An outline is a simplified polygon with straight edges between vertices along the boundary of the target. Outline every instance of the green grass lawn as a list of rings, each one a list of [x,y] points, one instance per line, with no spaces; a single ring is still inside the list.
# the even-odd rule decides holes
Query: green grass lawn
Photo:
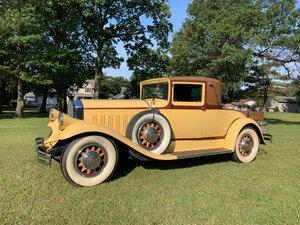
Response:
[[[253,162],[248,164],[239,164],[230,160],[230,156],[216,156],[169,162],[149,162],[142,165],[137,165],[129,160],[121,162],[112,180],[104,184],[88,188],[74,188],[65,181],[60,171],[59,165],[54,161],[51,167],[38,164],[35,158],[34,145],[34,137],[39,136],[48,136],[49,130],[46,126],[48,118],[30,113],[28,118],[16,120],[10,119],[10,114],[5,114],[0,121],[0,167],[1,171],[0,182],[0,224],[7,224],[19,223],[26,224],[143,224],[272,224],[300,224],[300,114],[278,113],[267,114],[269,124],[268,130],[274,137],[273,143],[262,147],[257,159]]]

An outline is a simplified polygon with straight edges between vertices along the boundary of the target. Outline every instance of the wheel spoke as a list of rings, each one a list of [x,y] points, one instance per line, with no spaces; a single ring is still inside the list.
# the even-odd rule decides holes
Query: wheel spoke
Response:
[[[246,135],[244,136],[240,139],[240,142],[238,146],[240,154],[244,156],[247,156],[251,154],[254,144],[253,145],[253,140],[251,136]]]

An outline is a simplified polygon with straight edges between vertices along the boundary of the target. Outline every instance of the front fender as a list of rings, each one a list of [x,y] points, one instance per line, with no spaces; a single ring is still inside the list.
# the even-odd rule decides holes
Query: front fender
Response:
[[[236,140],[239,134],[244,127],[249,126],[254,129],[257,133],[261,144],[265,144],[262,132],[257,122],[252,119],[248,118],[239,118],[232,123],[227,132],[225,139],[224,146],[225,148],[234,150],[235,148]]]
[[[154,159],[167,160],[171,160],[176,159],[176,157],[168,154],[169,155],[158,155],[151,152],[143,148],[129,139],[117,132],[113,130],[102,125],[96,124],[87,123],[82,121],[78,121],[69,125],[63,130],[58,134],[56,132],[52,132],[56,135],[55,139],[52,135],[46,140],[45,144],[47,148],[52,147],[60,140],[65,140],[73,137],[80,134],[91,133],[99,133],[99,135],[106,135],[118,140],[131,148],[136,151],[146,156]],[[47,140],[53,141],[51,143]]]

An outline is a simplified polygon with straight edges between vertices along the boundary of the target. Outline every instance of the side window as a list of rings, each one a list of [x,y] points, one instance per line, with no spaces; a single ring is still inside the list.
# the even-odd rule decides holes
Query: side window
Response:
[[[174,87],[174,92],[173,101],[176,102],[201,102],[202,100],[202,85],[200,84],[175,84]]]

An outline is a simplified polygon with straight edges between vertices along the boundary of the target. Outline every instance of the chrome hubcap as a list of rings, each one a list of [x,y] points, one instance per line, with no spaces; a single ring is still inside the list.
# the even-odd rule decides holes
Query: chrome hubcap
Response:
[[[138,143],[143,147],[147,149],[151,150],[157,147],[161,142],[163,138],[164,133],[162,128],[160,124],[155,121],[149,121],[147,122],[146,122],[139,128],[138,133]]]
[[[242,137],[239,144],[239,151],[243,156],[247,156],[250,155],[251,152],[253,148],[254,144],[254,142],[251,136],[246,135]]]
[[[99,174],[105,166],[107,162],[107,154],[105,150],[100,146],[94,145],[90,145],[81,149],[78,153],[76,159],[75,157],[75,162],[76,168],[79,173],[84,176],[95,176]]]
[[[148,141],[148,142],[152,143],[156,142],[159,137],[160,134],[158,132],[155,128],[151,127],[149,128],[147,128],[144,133],[143,135],[146,141]]]
[[[85,168],[86,167],[88,169],[93,170],[97,168],[100,164],[101,162],[101,158],[99,154],[95,152],[90,152],[86,154],[83,157],[83,162],[82,162]]]

